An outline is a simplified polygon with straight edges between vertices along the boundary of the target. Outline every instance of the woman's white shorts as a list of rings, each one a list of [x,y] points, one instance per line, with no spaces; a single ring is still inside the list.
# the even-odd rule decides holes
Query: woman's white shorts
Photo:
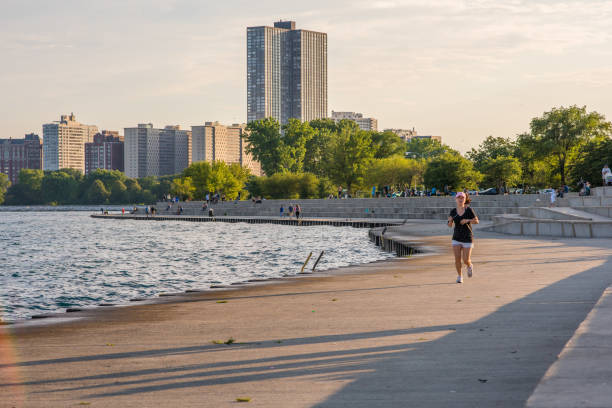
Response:
[[[463,248],[473,248],[473,243],[460,242],[455,240],[452,240],[452,246],[460,246]]]

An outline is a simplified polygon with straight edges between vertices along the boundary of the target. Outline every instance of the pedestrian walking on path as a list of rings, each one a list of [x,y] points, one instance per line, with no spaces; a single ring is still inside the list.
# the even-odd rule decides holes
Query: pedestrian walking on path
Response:
[[[296,203],[294,211],[295,210],[296,219],[299,219],[300,217],[301,208],[299,204],[297,204]]]
[[[452,209],[448,218],[448,227],[454,227],[452,239],[452,247],[454,255],[457,274],[457,283],[463,283],[462,268],[462,262],[466,264],[468,277],[472,277],[473,273],[473,265],[471,259],[471,254],[473,247],[473,234],[471,224],[478,224],[479,220],[473,209],[468,205],[471,201],[469,197],[462,192],[458,192],[455,197],[456,204],[456,208]]]

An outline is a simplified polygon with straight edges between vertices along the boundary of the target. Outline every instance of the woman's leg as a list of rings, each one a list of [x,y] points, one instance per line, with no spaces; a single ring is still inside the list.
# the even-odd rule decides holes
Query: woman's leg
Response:
[[[462,247],[459,245],[454,245],[452,246],[455,259],[455,264],[456,270],[458,275],[461,276],[462,272],[462,266],[461,261],[462,255],[461,257]]]
[[[463,248],[463,261],[466,266],[470,267],[472,266],[471,257],[472,248]]]

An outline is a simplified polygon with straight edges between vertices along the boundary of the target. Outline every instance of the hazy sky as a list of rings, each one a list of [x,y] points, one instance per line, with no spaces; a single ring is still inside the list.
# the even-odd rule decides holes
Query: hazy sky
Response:
[[[280,18],[296,20],[298,27],[328,33],[328,68],[329,110],[357,111],[379,119],[379,127],[416,128],[419,133],[441,135],[444,142],[464,152],[489,135],[512,136],[528,129],[529,120],[554,106],[578,104],[600,112],[612,120],[612,1],[592,0],[317,0],[302,1],[240,0],[209,1],[197,0],[0,0],[0,138],[21,137],[28,132],[42,133],[42,124],[59,119],[61,113],[74,112],[82,123],[97,125],[101,129],[118,130],[148,121],[158,127],[175,123],[187,128],[205,121],[238,122],[246,121],[246,26],[269,25]]]

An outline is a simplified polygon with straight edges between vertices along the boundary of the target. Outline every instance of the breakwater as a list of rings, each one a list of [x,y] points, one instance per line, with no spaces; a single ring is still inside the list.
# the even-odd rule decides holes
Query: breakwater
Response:
[[[264,224],[271,224],[301,226],[332,226],[362,228],[371,228],[400,225],[404,222],[400,220],[370,219],[350,219],[328,218],[301,218],[299,219],[287,217],[250,217],[246,216],[242,217],[223,216],[217,217],[182,215],[173,216],[169,215],[158,215],[152,216],[129,214],[91,214],[92,218],[109,219],[134,220],[143,221],[171,221],[194,222],[212,222],[235,223]]]

